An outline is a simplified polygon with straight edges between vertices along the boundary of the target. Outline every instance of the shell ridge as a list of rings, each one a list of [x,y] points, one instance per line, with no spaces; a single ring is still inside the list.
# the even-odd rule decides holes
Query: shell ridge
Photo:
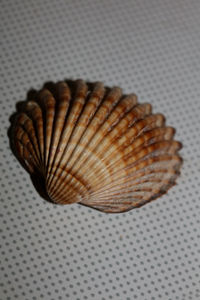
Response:
[[[90,147],[90,143],[87,145],[89,150],[90,150],[91,153],[95,151],[96,149],[97,151],[95,152],[98,152],[102,154],[102,155],[104,154],[108,154],[107,150],[109,149],[104,148],[104,152],[103,150],[103,147],[105,143],[103,144],[102,145],[99,141],[99,143],[95,145],[93,149]],[[109,131],[109,133],[108,131],[104,137],[106,139],[107,143],[107,144],[111,144],[112,145],[116,138],[115,136],[112,141],[111,139],[110,141],[110,137],[109,137],[111,133],[111,131]],[[81,167],[80,162],[77,168],[78,170]],[[86,160],[84,160],[81,164],[86,163]],[[118,130],[117,132],[116,130],[115,133],[119,134]],[[89,157],[88,157],[88,160],[91,158]],[[92,166],[87,167],[89,168]],[[88,161],[87,161],[88,164],[89,161]],[[127,127],[128,129],[128,124]]]
[[[105,148],[103,143],[98,146],[97,147],[98,151],[96,152],[99,153],[100,153],[99,161],[97,160],[95,160],[96,164],[101,163],[99,162],[104,161],[107,159],[107,160],[105,163],[107,162],[109,166],[112,166],[114,164],[116,155],[114,156],[112,151],[110,151],[110,149]],[[112,145],[111,147],[117,152],[118,149],[115,144],[114,141],[108,139],[107,145]],[[120,159],[123,159],[123,152],[122,154],[119,150],[117,158],[120,163]],[[95,164],[92,164],[88,166],[88,170],[95,169],[96,172],[96,170],[97,164],[95,167]],[[142,131],[137,132],[137,137],[140,133],[141,132],[142,134]],[[154,121],[154,118],[150,117],[152,118],[149,118],[150,122],[153,118]],[[111,158],[110,160],[111,156],[113,156],[112,161]],[[80,171],[81,170],[81,166],[79,166]],[[91,176],[89,175],[91,177],[95,176],[91,174]],[[138,125],[140,121],[141,120],[138,120]],[[98,149],[99,146],[100,149]],[[97,179],[100,180],[100,178]],[[142,124],[144,123],[143,121]],[[130,130],[132,129],[127,129]],[[140,127],[139,128],[140,130]],[[106,140],[106,137],[105,138]],[[87,163],[88,165],[88,162]],[[104,177],[105,179],[105,176]]]
[[[170,182],[161,185],[159,189],[155,191],[153,188],[151,191],[138,191],[129,195],[125,194],[122,194],[117,200],[115,197],[115,201],[113,201],[113,197],[110,198],[111,202],[108,206],[109,200],[110,199],[106,198],[105,197],[104,201],[100,201],[100,205],[103,206],[104,204],[104,211],[107,211],[111,205],[115,206],[116,208],[116,212],[117,212],[121,211],[118,206],[122,203],[126,206],[126,210],[133,209],[131,208],[139,207],[150,201],[154,200],[158,197],[162,195],[167,192],[168,189],[176,183],[172,182],[168,181]],[[93,205],[91,206],[96,205],[94,206],[98,207],[98,203],[93,202],[88,206]],[[131,199],[128,202],[127,199]]]
[[[33,164],[28,161],[25,153],[25,148],[21,140],[17,139],[19,140],[16,140],[15,145],[16,149],[19,151],[20,157],[21,157],[24,164],[23,164],[25,167],[25,169],[29,168],[28,169],[32,174],[34,167],[33,169]],[[30,158],[29,159],[30,161]]]
[[[124,111],[124,113],[128,111],[130,108],[130,107],[134,106],[133,107],[135,106],[135,101],[132,101],[133,99],[131,94],[131,97],[127,97],[123,99],[123,103],[124,101],[126,103],[125,101],[129,101],[129,106],[125,106],[124,103],[123,104],[122,107]],[[91,155],[87,157],[91,157],[94,156],[94,151],[93,151],[87,147],[87,152],[91,153]],[[62,186],[59,186],[59,188],[62,188]],[[87,159],[84,159],[84,163],[86,160]],[[96,146],[94,143],[93,145],[96,147]],[[97,134],[98,136],[98,132],[97,130]],[[126,108],[126,109],[123,108],[127,107]],[[119,120],[121,120],[120,118]],[[74,172],[73,174],[75,174]],[[115,117],[116,119],[116,116]],[[80,179],[80,176],[79,177]]]
[[[26,131],[20,126],[19,126],[15,132],[15,137],[16,141],[20,142],[21,146],[23,147],[23,151],[22,154],[25,151],[29,153],[28,157],[26,157],[26,160],[32,160],[33,157],[35,161],[35,163],[30,163],[40,168],[40,163],[38,159],[34,149],[32,145],[28,135]]]
[[[175,183],[176,182],[168,180],[170,181],[161,184],[159,188],[157,186],[157,190],[153,189],[151,190],[147,189],[146,191],[143,190],[126,194],[128,193],[121,193],[118,198],[114,197],[114,200],[113,198],[113,194],[109,199],[108,197],[101,200],[98,198],[101,201],[92,201],[92,198],[90,202],[82,203],[90,206],[94,206],[97,208],[103,207],[103,211],[108,211],[111,206],[115,206],[115,212],[121,212],[121,208],[119,211],[119,203],[121,206],[121,204],[125,205],[127,211],[128,210],[137,207],[141,206],[147,202],[148,202],[155,199],[159,196],[167,192],[168,189],[175,184]],[[128,201],[126,200],[131,199]]]
[[[35,129],[35,133],[37,140],[38,146],[39,144],[40,155],[42,163],[42,168],[44,168],[44,141],[43,126],[42,111],[39,105],[34,101],[30,101],[32,100],[25,102],[25,106],[24,108],[27,115],[32,121]]]
[[[87,147],[91,141],[94,136],[101,128],[101,127],[107,119],[109,115],[109,114],[114,108],[120,99],[121,95],[121,92],[118,92],[118,95],[112,95],[113,91],[113,89],[107,92],[109,93],[103,97],[106,98],[101,102],[98,109],[95,113],[91,121],[88,125],[87,129],[83,134],[78,143],[82,145],[82,147]],[[75,153],[74,154],[69,161],[70,163],[71,168],[73,168],[73,164],[77,162],[79,157],[83,153],[79,151],[77,151],[79,156],[74,159]],[[102,117],[102,111],[105,111],[106,109],[106,113]]]
[[[130,141],[130,145],[129,145],[123,149],[124,144],[120,144],[116,149],[114,153],[114,150],[110,155],[106,152],[105,151],[106,155],[105,156],[103,152],[103,155],[101,159],[104,161],[106,159],[109,163],[109,167],[112,168],[117,167],[116,163],[121,161],[119,160],[123,159],[126,163],[128,158],[128,157],[134,155],[134,154],[138,148],[139,152],[145,144],[146,142],[146,146],[149,145],[148,141],[151,141],[151,136],[155,133],[155,129],[146,132],[142,135],[137,136],[135,140],[134,141],[128,140]],[[157,138],[154,135],[154,140],[150,143],[153,144],[157,141],[162,141],[162,138],[164,141],[163,135],[158,135]],[[101,181],[100,181],[103,175],[101,171],[101,175],[98,179],[100,184]],[[163,132],[166,133],[166,128],[163,128]],[[170,139],[171,137],[170,135],[165,137]],[[121,147],[122,149],[119,148]],[[111,157],[113,156],[114,158]]]
[[[64,126],[54,157],[52,164],[52,165],[47,182],[47,185],[50,187],[52,183],[54,174],[51,170],[56,166],[58,166],[59,167],[62,160],[63,154],[65,152],[69,142],[70,137],[74,129],[74,125],[80,117],[81,112],[85,103],[86,93],[87,95],[88,89],[88,88],[85,82],[77,80],[75,95],[74,97],[74,101],[72,101],[71,108],[69,111],[68,116],[66,119]]]
[[[75,177],[73,177],[73,181],[78,182],[77,186],[75,186],[75,184],[64,186],[62,192],[61,190],[61,194],[58,190],[54,191],[49,191],[48,189],[48,194],[54,199],[59,199],[55,202],[59,203],[58,202],[63,199],[63,195],[65,198],[67,194],[69,197],[68,199],[69,203],[77,202],[80,201],[80,196],[77,200],[77,195],[81,195],[81,198],[89,196],[88,195],[88,192],[85,186],[84,182]],[[62,185],[62,180],[64,180],[64,178],[59,178],[60,185],[61,183]],[[66,173],[69,173],[65,170],[62,170]],[[67,175],[71,176],[73,175],[69,174]]]
[[[128,173],[129,172],[128,170],[134,167],[138,162],[147,160],[160,155],[167,153],[171,153],[172,150],[172,154],[176,153],[177,149],[172,147],[176,145],[174,144],[173,144],[169,141],[162,141],[150,145],[148,146],[143,147],[142,151],[140,147],[135,153],[128,154],[128,157],[124,157],[124,159],[127,163],[125,169]],[[111,169],[111,175],[114,179],[116,174],[122,171],[123,167],[123,164],[121,168],[120,165],[120,161],[119,159],[116,165],[115,163],[115,168]],[[100,178],[98,178],[98,184],[101,184]],[[105,175],[103,179],[104,181],[105,179]],[[96,180],[95,183],[93,180],[94,184],[95,184]]]
[[[43,122],[44,142],[44,157],[45,171],[47,168],[48,159],[49,155],[50,147],[51,142],[53,125],[54,121],[55,111],[55,99],[52,93],[48,90],[44,88],[39,94],[38,98],[38,102],[41,108],[43,116]]]
[[[98,107],[100,104],[105,91],[102,83],[96,83],[89,97],[87,102],[77,123],[77,125],[74,129],[70,137],[68,145],[70,144],[70,147],[66,148],[60,161],[61,164],[67,165],[68,161],[76,148],[81,137],[87,128]],[[57,179],[54,183],[52,180],[53,185],[53,189],[56,189],[58,181]],[[77,136],[79,138],[76,140]],[[75,142],[72,141],[75,140]]]
[[[63,185],[65,185],[66,181],[60,184],[59,182],[59,185],[57,189],[56,188],[52,190],[57,194],[61,192],[62,194]],[[107,165],[102,163],[101,167],[104,171],[105,174],[107,174],[106,178],[110,178],[110,172],[108,168],[107,169]],[[73,174],[69,173],[71,177],[72,176],[75,177],[80,181],[82,180],[83,176],[78,176],[78,174]],[[87,180],[88,181],[87,174],[84,174],[87,176],[85,176]],[[70,180],[66,182],[68,183],[66,184],[70,184]],[[89,189],[88,183],[87,184],[87,189]],[[98,159],[100,158],[96,157],[97,160],[100,160]]]
[[[169,169],[173,167],[174,170],[179,171],[180,166],[182,162],[179,156],[177,155],[163,154],[163,155],[151,158],[148,158],[145,162],[144,160],[140,161],[137,162],[129,171],[129,175],[127,179],[128,180],[130,179],[131,181],[131,176],[133,176],[133,174],[137,174],[136,172],[141,170],[146,171],[150,170],[155,171],[155,169],[156,167],[161,168],[161,167],[165,169],[167,171]],[[120,183],[120,181],[122,178],[118,172],[115,176],[115,184],[117,187]],[[104,190],[108,189],[110,185],[105,185],[104,188]],[[101,189],[101,185],[100,184],[98,188],[97,186],[97,190],[98,190],[100,186]],[[171,165],[169,165],[169,160],[171,163]]]
[[[50,172],[54,158],[56,154],[59,142],[63,132],[66,119],[66,115],[67,116],[71,98],[71,94],[70,90],[68,86],[65,82],[59,82],[57,88],[56,93],[57,91],[57,98],[56,96],[57,101],[55,111],[55,117],[53,125],[53,133],[51,141],[49,159],[48,158],[47,169],[47,182],[48,180],[48,175]]]
[[[24,157],[24,151],[23,146],[20,140],[16,140],[15,138],[14,146],[17,152],[17,156],[20,162],[26,171],[30,173],[30,175],[33,171],[33,167],[27,163],[25,158]]]
[[[120,189],[116,189],[111,192],[111,190],[107,195],[103,195],[101,194],[98,198],[97,202],[106,201],[113,201],[126,195],[126,194],[134,197],[134,193],[137,192],[151,192],[155,190],[159,189],[163,186],[170,184],[172,181],[170,178],[162,180],[161,180],[158,178],[153,178],[155,179],[147,180],[143,183],[134,185],[128,188],[125,186],[120,187]],[[162,175],[163,177],[163,173],[158,173]],[[173,180],[175,177],[174,175]]]
[[[113,93],[113,89],[109,91],[108,92],[108,93],[100,104],[99,108],[94,115],[93,118],[88,126],[87,130],[85,131],[80,139],[78,145],[79,143],[78,151],[76,147],[75,152],[76,151],[74,154],[71,158],[69,162],[69,166],[68,167],[70,172],[76,164],[80,155],[84,153],[85,154],[92,155],[93,153],[94,152],[87,151],[86,153],[85,148],[86,147],[87,147],[94,136],[95,132],[97,133],[97,131],[101,129],[102,124],[106,121],[107,117],[102,118],[101,122],[98,117],[101,116],[101,112],[104,108],[106,106],[105,103],[107,104],[107,101],[110,101],[110,105],[110,107],[107,107],[107,112],[108,116],[111,110],[112,111],[120,99],[121,95],[121,91],[118,90],[118,95],[115,95],[115,99]],[[73,158],[77,151],[78,155],[73,161]],[[115,101],[111,101],[110,100],[110,96],[112,99],[112,95]],[[83,141],[88,141],[84,143],[86,144],[81,144],[82,139]],[[89,133],[93,130],[95,130],[93,134]],[[86,158],[88,157],[84,156],[86,160]],[[92,127],[92,130],[89,128]],[[90,140],[87,139],[91,138],[90,139]],[[68,184],[70,183],[69,181]]]
[[[105,190],[106,189],[99,190],[94,193],[92,193],[92,197],[100,198],[110,194],[114,195],[114,192],[117,192],[122,191],[123,193],[123,189],[128,189],[137,185],[140,185],[147,182],[155,182],[159,180],[160,181],[161,176],[165,175],[165,179],[169,179],[174,181],[179,175],[180,172],[173,169],[167,170],[167,172],[166,173],[166,169],[157,169],[159,170],[155,170],[155,172],[150,171],[148,174],[142,175],[138,178],[139,175],[135,173],[135,174],[128,179],[127,180],[124,184],[120,185],[114,185],[110,188]]]
[[[92,154],[91,155],[85,158],[84,161],[85,163],[87,158],[90,159],[90,158],[94,152],[94,150],[91,150],[89,147],[90,143],[86,146],[88,147],[87,151],[87,153],[89,149],[90,152],[88,152]],[[94,149],[97,147],[96,144],[93,144],[93,145],[95,148]],[[135,103],[133,102],[134,107],[135,105]],[[80,163],[79,166],[78,168],[80,168]],[[126,96],[126,98],[127,98],[127,97]],[[97,133],[98,135],[98,132]],[[107,131],[107,133],[108,133],[108,132]],[[92,141],[92,140],[91,139],[91,141]],[[83,163],[82,162],[82,164],[83,164]]]
[[[105,147],[106,141],[103,145],[102,143],[97,144],[93,151],[96,150],[99,150],[96,152],[99,152],[102,156],[106,157],[111,151],[110,149],[111,149],[108,145],[110,144],[112,148],[116,150],[115,143],[119,137],[120,133],[118,130],[114,130],[114,127],[113,130],[106,133],[108,134],[105,136],[104,137],[107,142],[107,147],[109,147],[109,153],[107,148],[105,148],[103,150],[104,145]],[[121,123],[125,121],[126,125],[124,128],[124,132],[122,133],[126,133],[130,124],[135,121],[131,121],[129,119],[127,123],[125,120],[126,120],[126,117],[123,118],[125,119],[121,119]],[[126,115],[128,116],[129,115],[129,111]],[[109,137],[112,136],[112,139]],[[89,147],[90,151],[92,151],[91,149],[90,149]],[[88,146],[90,146],[89,144]],[[90,165],[89,167],[91,167]]]
[[[37,138],[35,134],[35,128],[34,128],[32,120],[24,113],[20,113],[16,121],[16,125],[14,125],[18,128],[20,128],[25,132],[26,132],[29,138],[29,140],[33,147],[35,154],[37,158],[38,162],[42,163],[40,154],[39,147],[37,142]],[[17,133],[15,129],[15,131],[16,137],[17,135]]]

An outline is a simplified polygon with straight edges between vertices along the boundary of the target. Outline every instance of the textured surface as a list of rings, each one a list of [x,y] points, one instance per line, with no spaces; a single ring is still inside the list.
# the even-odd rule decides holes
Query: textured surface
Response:
[[[196,300],[200,298],[200,238],[199,233],[200,193],[199,189],[200,165],[200,115],[200,1],[83,1],[60,1],[16,1],[1,1],[1,26],[2,32],[1,63],[1,120],[0,151],[1,177],[0,227],[1,241],[0,246],[1,256],[0,299],[70,299],[74,300],[83,299],[130,299]],[[184,162],[181,175],[176,186],[171,189],[168,194],[142,208],[118,215],[106,215],[79,205],[63,207],[50,204],[41,199],[35,191],[28,175],[19,164],[10,151],[7,135],[9,124],[9,117],[15,110],[15,103],[26,98],[27,91],[33,88],[38,89],[48,80],[56,81],[64,78],[82,78],[92,81],[100,80],[111,86],[118,85],[123,87],[125,93],[133,92],[137,94],[140,102],[152,102],[155,112],[163,112],[167,118],[167,123],[177,128],[176,139],[181,141],[184,146],[181,152]]]
[[[150,103],[138,104],[136,95],[132,94],[124,96],[120,87],[105,88],[102,82],[88,84],[82,80],[53,83],[48,87],[46,86],[27,101],[22,102],[19,109],[11,119],[12,123],[9,133],[11,148],[21,164],[30,174],[34,184],[40,194],[53,203],[64,204],[80,203],[104,212],[115,213],[124,212],[143,205],[166,193],[169,188],[174,185],[182,164],[182,160],[178,154],[182,144],[173,139],[175,131],[172,127],[165,127],[165,117],[161,114],[152,114],[152,109]]]

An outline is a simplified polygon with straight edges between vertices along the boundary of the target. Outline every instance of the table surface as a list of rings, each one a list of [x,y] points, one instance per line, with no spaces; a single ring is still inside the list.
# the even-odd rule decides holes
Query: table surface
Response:
[[[107,300],[112,299],[127,300],[138,299],[195,300],[200,299],[200,226],[199,222],[200,208],[200,67],[200,1],[170,0],[132,1],[126,0],[78,1],[1,0],[1,32],[1,105],[0,164],[1,168],[0,229],[0,270],[0,300],[63,299],[77,300],[88,299]],[[176,185],[163,197],[141,208],[121,214],[105,214],[77,204],[66,206],[58,206],[48,203],[40,197],[33,187],[29,176],[20,165],[10,150],[7,130],[10,125],[9,118],[14,111],[17,102],[26,99],[27,92],[32,88],[40,89],[44,82],[61,80],[67,78],[81,78],[91,81],[102,81],[108,86],[120,85],[126,93],[133,92],[137,94],[140,102],[151,102],[155,112],[162,112],[167,117],[167,124],[177,128],[176,139],[183,143],[181,154],[184,160],[181,174]]]

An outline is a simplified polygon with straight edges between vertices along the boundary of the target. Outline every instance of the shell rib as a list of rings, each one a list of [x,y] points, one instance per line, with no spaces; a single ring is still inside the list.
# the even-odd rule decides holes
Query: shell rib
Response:
[[[60,204],[80,203],[105,212],[123,212],[140,206],[162,195],[174,184],[179,172],[182,161],[178,153],[182,145],[173,139],[175,131],[172,127],[166,127],[163,115],[152,113],[151,105],[147,103],[139,104],[136,96],[132,94],[124,96],[120,87],[107,88],[100,82],[90,84],[80,80],[72,82],[59,82],[50,88],[44,88],[31,100],[25,102],[20,112],[18,112],[12,128],[12,140],[15,154],[24,167],[31,175],[33,181],[37,182],[36,187],[47,200]]]

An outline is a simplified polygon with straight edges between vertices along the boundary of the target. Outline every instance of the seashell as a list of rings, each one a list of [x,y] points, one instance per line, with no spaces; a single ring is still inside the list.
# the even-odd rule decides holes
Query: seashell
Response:
[[[15,154],[26,170],[30,173],[34,184],[43,197],[55,203],[62,204],[78,203],[92,207],[104,212],[123,212],[141,206],[165,193],[174,184],[179,172],[182,161],[178,153],[182,145],[173,139],[175,131],[172,127],[165,126],[165,120],[163,114],[153,114],[149,103],[138,104],[136,94],[123,95],[121,88],[117,87],[110,88],[106,87],[100,82],[91,84],[80,80],[70,82],[58,82],[50,88],[44,88],[34,96],[32,100],[25,101],[20,110],[16,115],[15,121],[12,126],[12,135],[11,140]]]

